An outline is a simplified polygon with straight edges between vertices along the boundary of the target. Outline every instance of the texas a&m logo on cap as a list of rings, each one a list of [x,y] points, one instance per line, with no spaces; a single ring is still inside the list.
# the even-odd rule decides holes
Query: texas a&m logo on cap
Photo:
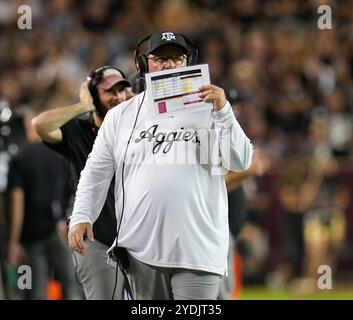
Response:
[[[164,32],[166,33],[162,33],[162,37],[161,40],[171,41],[172,40],[176,40],[175,36],[173,32]]]

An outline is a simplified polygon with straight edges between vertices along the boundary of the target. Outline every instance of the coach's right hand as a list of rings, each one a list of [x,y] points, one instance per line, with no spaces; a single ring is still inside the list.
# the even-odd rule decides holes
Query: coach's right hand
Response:
[[[68,241],[70,248],[81,255],[86,255],[86,249],[84,245],[84,236],[86,235],[88,240],[90,241],[94,241],[94,238],[92,229],[92,225],[89,223],[79,223],[70,228],[68,235]]]

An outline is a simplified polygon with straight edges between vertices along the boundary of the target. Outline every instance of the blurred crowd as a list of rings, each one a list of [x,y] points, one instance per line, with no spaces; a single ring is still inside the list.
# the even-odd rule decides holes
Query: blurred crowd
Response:
[[[266,283],[272,286],[287,284],[296,278],[311,279],[317,277],[317,267],[324,264],[332,266],[335,277],[349,276],[349,270],[353,271],[353,211],[351,198],[353,194],[353,39],[353,1],[349,0],[263,0],[230,1],[226,0],[90,0],[42,0],[12,1],[0,0],[0,186],[1,198],[0,219],[2,266],[6,266],[8,224],[7,203],[6,199],[8,162],[18,153],[25,138],[23,122],[25,111],[30,108],[38,111],[75,102],[80,85],[90,71],[101,65],[110,64],[122,69],[132,80],[136,72],[132,54],[138,41],[148,34],[159,30],[180,32],[191,38],[199,49],[199,62],[209,64],[212,83],[224,88],[233,106],[237,118],[256,147],[260,148],[271,157],[272,168],[264,176],[248,178],[243,184],[248,206],[247,220],[239,235],[237,249],[243,257],[244,283]],[[17,25],[18,16],[17,9],[23,3],[32,8],[32,29],[20,30]],[[317,22],[320,16],[317,10],[323,3],[332,9],[332,29],[319,29]],[[299,282],[291,282],[300,291],[303,287]]]

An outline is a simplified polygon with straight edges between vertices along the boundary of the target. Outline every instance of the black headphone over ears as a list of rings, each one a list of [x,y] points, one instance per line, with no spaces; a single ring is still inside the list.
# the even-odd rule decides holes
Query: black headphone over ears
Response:
[[[108,69],[112,69],[116,70],[121,73],[124,79],[127,79],[124,73],[119,69],[110,65],[106,65],[98,68],[94,70],[87,76],[87,80],[89,80],[88,84],[88,88],[93,100],[93,103],[96,108],[97,112],[102,116],[104,116],[103,112],[102,114],[101,106],[99,98],[98,90],[97,89],[97,85],[102,78],[103,74],[104,71]]]
[[[143,43],[147,41],[151,38],[152,34],[149,35],[141,39],[137,45],[135,51],[134,49],[135,64],[138,72],[137,77],[140,78],[144,78],[145,73],[149,72],[148,71],[148,62],[147,55],[145,54],[140,54],[140,48]],[[186,43],[189,50],[189,52],[187,56],[187,65],[189,66],[194,65],[197,63],[198,57],[198,50],[190,39],[183,35],[181,35],[184,39]]]

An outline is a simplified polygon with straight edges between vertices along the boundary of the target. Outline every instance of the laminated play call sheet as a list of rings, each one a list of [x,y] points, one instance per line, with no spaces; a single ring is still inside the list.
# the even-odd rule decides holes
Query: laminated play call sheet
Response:
[[[149,73],[145,75],[147,92],[153,96],[154,108],[157,116],[172,116],[185,113],[212,109],[212,104],[203,102],[203,101],[198,95],[198,88],[203,85],[210,84],[210,79],[208,65],[204,64],[198,65],[166,70],[158,72]]]

